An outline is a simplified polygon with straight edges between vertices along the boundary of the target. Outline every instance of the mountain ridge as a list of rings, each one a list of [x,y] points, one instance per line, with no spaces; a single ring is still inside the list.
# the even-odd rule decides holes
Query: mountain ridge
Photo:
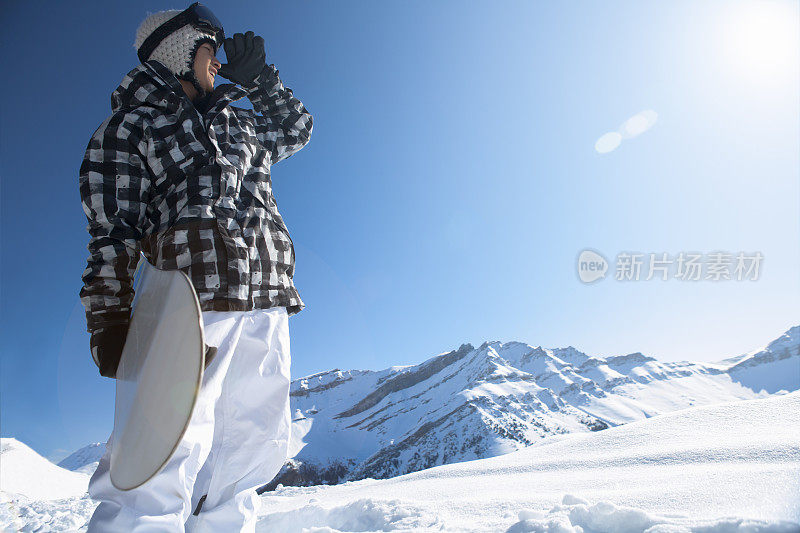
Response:
[[[763,397],[785,390],[800,389],[800,326],[794,326],[762,348],[713,363],[663,362],[639,352],[607,357],[592,356],[574,347],[546,348],[517,341],[486,341],[476,348],[468,342],[416,364],[394,366],[381,370],[343,370],[336,368],[293,380],[290,390],[293,418],[291,459],[265,490],[281,485],[333,484],[349,480],[390,477],[445,464],[505,454],[531,445],[550,435],[597,431],[697,405]],[[75,453],[69,466],[74,470],[81,467]]]
[[[330,371],[292,381],[293,410],[300,415],[295,419],[296,454],[272,485],[353,480],[368,477],[389,477],[438,465],[506,453],[529,445],[548,435],[578,431],[595,431],[691,406],[757,397],[780,391],[775,376],[750,379],[750,375],[779,361],[800,361],[800,326],[795,326],[766,346],[739,357],[712,363],[676,362],[663,363],[638,351],[606,358],[590,355],[572,346],[551,349],[515,341],[485,341],[477,348],[468,343],[414,365],[377,370]],[[800,376],[791,377],[791,390],[800,387]],[[755,388],[758,380],[765,386]]]

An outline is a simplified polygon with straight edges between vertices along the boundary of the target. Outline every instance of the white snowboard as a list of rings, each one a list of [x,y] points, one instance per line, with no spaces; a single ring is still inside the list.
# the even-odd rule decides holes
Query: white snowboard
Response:
[[[158,473],[171,457],[187,428],[203,377],[205,349],[201,309],[191,281],[183,272],[158,270],[141,257],[135,278],[135,296],[131,321],[120,363],[116,373],[116,396],[114,430],[110,462],[110,477],[113,485],[121,490],[130,490],[142,485]]]

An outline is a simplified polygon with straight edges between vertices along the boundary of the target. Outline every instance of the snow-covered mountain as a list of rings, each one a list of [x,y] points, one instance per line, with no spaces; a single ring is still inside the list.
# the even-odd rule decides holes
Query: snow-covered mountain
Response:
[[[384,478],[450,463],[504,454],[531,445],[550,435],[594,431],[694,406],[762,397],[780,390],[792,391],[800,388],[800,326],[796,326],[763,348],[716,363],[662,362],[638,352],[609,358],[594,357],[571,347],[549,349],[517,342],[487,342],[475,349],[470,343],[414,366],[399,366],[379,371],[333,370],[298,379],[292,383],[294,458],[268,486],[330,483],[367,478]]]
[[[294,380],[291,391],[294,415],[292,460],[267,487],[329,483],[366,478],[384,478],[445,464],[505,454],[533,444],[550,435],[595,431],[694,406],[761,397],[783,390],[792,391],[800,388],[800,326],[795,326],[765,347],[715,363],[660,362],[639,352],[606,358],[589,356],[573,347],[548,349],[519,342],[487,342],[477,348],[467,344],[417,365],[392,367],[381,371],[335,369]],[[92,473],[105,446],[95,443],[76,452],[59,464],[72,470]]]
[[[770,393],[774,393],[783,390],[791,391],[800,387],[800,364],[797,357],[800,352],[800,326],[790,329],[783,335],[769,344],[766,348],[740,356],[727,370],[734,381],[754,390],[764,390]]]
[[[55,465],[15,438],[0,438],[0,494],[4,494],[2,499],[22,497],[37,500],[59,499],[85,494],[89,477],[85,474],[73,472]]]
[[[797,432],[799,392],[781,392],[800,388],[800,327],[795,327],[764,348],[715,363],[662,363],[638,353],[608,358],[591,357],[573,348],[547,349],[516,343],[487,342],[477,349],[467,345],[414,366],[394,367],[381,371],[331,371],[297,380],[291,390],[295,408],[296,459],[282,472],[285,481],[303,484],[327,474],[331,483],[350,478],[387,476],[432,464],[460,462],[484,454],[501,456],[441,466],[386,480],[365,479],[327,486],[279,488],[266,494],[258,531],[299,531],[315,527],[344,532],[369,530],[460,531],[631,531],[659,530],[722,533],[750,531],[796,532],[800,518],[800,501],[796,498],[800,468],[800,436]],[[54,465],[17,440],[3,438],[0,451],[0,531],[82,531],[95,506],[85,493],[89,477]],[[78,470],[96,461],[104,446],[95,444],[80,450],[61,463]]]
[[[58,463],[58,466],[69,470],[91,475],[96,469],[99,462],[106,450],[106,443],[92,443],[76,451]]]
[[[368,479],[331,486],[285,487],[263,495],[256,532],[298,533],[312,531],[335,533],[378,531],[478,533],[505,531],[509,533],[533,532],[684,533],[797,533],[800,529],[800,415],[800,391],[765,398],[689,408],[596,432],[582,432],[548,437],[527,448],[502,456],[442,466],[384,480]],[[86,523],[97,505],[85,494],[62,499],[34,501],[21,497],[9,499],[0,489],[0,531],[86,531]],[[49,486],[48,478],[36,478],[44,486]]]

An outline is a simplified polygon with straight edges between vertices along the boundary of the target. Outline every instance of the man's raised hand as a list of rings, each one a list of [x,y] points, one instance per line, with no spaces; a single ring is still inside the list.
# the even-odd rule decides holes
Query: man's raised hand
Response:
[[[264,41],[262,37],[254,35],[253,31],[249,31],[244,34],[236,33],[231,37],[224,40],[224,47],[228,63],[221,65],[218,74],[227,79],[244,87],[252,87],[258,74],[262,71],[266,63]]]

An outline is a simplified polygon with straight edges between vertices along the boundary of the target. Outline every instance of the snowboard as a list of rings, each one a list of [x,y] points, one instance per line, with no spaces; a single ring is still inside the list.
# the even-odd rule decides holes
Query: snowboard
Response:
[[[176,449],[188,426],[203,378],[206,349],[200,305],[190,279],[182,271],[166,271],[155,268],[142,255],[134,277],[134,298],[131,321],[116,375],[116,391],[114,429],[110,463],[111,483],[120,490],[131,490],[144,484],[164,467]]]

